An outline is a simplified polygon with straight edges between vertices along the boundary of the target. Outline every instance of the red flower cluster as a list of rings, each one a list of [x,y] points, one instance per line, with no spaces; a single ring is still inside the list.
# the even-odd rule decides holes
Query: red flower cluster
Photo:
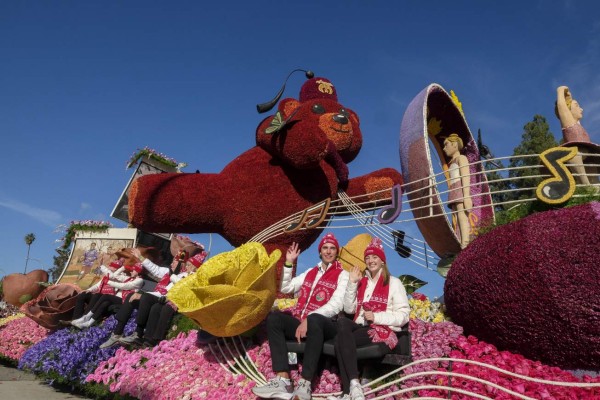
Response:
[[[600,293],[600,224],[597,211],[598,202],[579,206],[534,214],[526,218],[498,228],[474,241],[458,256],[448,274],[445,289],[445,300],[448,313],[454,322],[462,326],[466,332],[506,350],[567,369],[600,370],[600,310],[597,305]]]

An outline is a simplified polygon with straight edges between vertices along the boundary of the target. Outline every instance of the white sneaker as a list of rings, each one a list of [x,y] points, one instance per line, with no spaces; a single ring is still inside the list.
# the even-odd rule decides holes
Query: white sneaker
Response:
[[[96,321],[92,318],[91,318],[88,320],[83,322],[77,323],[72,322],[72,325],[80,329],[83,329],[91,327]]]
[[[118,340],[120,343],[127,344],[127,345],[132,343],[138,339],[139,337],[137,331],[135,331],[132,335],[126,336],[124,337],[120,335]]]
[[[353,400],[365,400],[364,392],[363,391],[362,386],[359,385],[361,384],[356,384],[352,385],[351,383],[350,392],[350,399]]]
[[[348,394],[344,394],[344,395],[337,397],[339,396],[328,396],[326,400],[351,400],[350,395]]]
[[[304,379],[300,379],[292,395],[292,400],[312,400],[312,395],[311,382]]]
[[[121,335],[117,335],[113,333],[112,333],[108,339],[108,340],[101,344],[99,347],[101,349],[107,348],[112,346],[118,343],[122,336]]]
[[[291,381],[287,385],[280,376],[270,380],[267,384],[256,386],[252,388],[252,392],[257,396],[261,398],[268,399],[276,399],[289,400],[291,397],[293,391]]]

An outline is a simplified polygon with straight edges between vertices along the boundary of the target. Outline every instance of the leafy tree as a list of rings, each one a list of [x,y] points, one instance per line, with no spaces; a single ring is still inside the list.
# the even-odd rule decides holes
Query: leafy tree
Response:
[[[505,176],[502,176],[495,168],[501,170],[505,168],[501,161],[496,161],[499,165],[499,167],[494,166],[491,168],[487,164],[489,163],[484,163],[487,178],[494,206],[495,211],[499,211],[504,210],[504,202],[509,201],[511,187]]]
[[[52,282],[56,282],[61,275],[63,271],[66,266],[69,256],[70,250],[68,249],[57,248],[55,251],[57,252],[57,255],[53,256],[53,262],[54,266],[48,270],[48,272],[51,278]]]
[[[521,142],[514,150],[510,165],[509,177],[511,178],[510,185],[513,190],[507,197],[508,199],[515,200],[535,197],[535,188],[541,179],[532,176],[540,175],[540,168],[535,166],[540,165],[541,161],[538,157],[519,157],[526,155],[537,155],[550,148],[557,146],[558,144],[554,136],[550,131],[546,118],[540,115],[535,115],[532,121],[525,124]],[[521,169],[511,169],[516,167],[526,167]]]
[[[24,274],[25,273],[27,273],[27,268],[29,259],[30,249],[31,244],[35,241],[36,238],[34,234],[32,233],[28,233],[24,238],[24,240],[27,246],[28,246],[27,253],[25,268]]]

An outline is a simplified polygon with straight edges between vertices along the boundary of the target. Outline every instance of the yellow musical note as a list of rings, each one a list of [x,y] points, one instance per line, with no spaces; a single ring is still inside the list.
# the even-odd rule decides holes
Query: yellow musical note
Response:
[[[316,227],[322,223],[326,216],[331,202],[331,198],[327,198],[327,199],[312,206],[304,210],[298,220],[293,222],[286,227],[282,230],[286,233],[294,232],[304,227],[308,229]]]
[[[536,195],[539,200],[548,204],[560,204],[568,200],[574,193],[576,186],[573,176],[564,163],[574,157],[578,152],[578,147],[555,147],[545,151],[540,154],[540,158],[545,166],[550,170],[552,177],[544,180],[537,186]]]

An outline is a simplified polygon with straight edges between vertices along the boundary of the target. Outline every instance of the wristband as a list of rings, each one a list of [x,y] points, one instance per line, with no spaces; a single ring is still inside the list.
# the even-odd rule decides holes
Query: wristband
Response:
[[[291,268],[293,267],[293,263],[288,263],[287,260],[284,264],[284,267]]]

